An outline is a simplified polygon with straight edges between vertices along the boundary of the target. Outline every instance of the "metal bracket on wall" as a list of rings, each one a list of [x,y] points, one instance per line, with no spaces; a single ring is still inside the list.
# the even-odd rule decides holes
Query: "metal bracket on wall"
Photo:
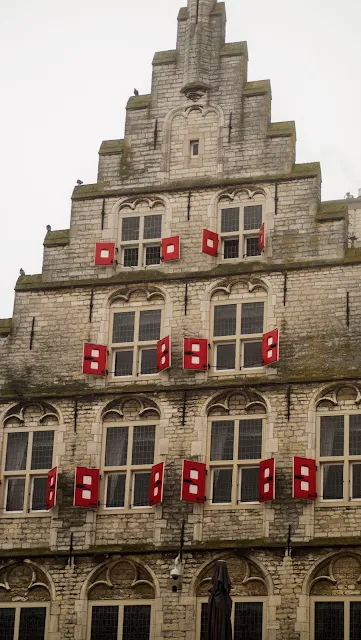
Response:
[[[102,203],[101,220],[101,230],[105,229],[104,228],[105,216],[105,200],[104,198]]]
[[[35,326],[35,317],[33,317],[32,320],[31,330],[30,334],[30,338],[29,349],[32,350],[34,337],[35,330],[34,332]]]
[[[91,289],[89,305],[89,321],[91,324],[92,320],[93,311],[94,303],[94,289]]]
[[[155,120],[154,135],[154,150],[156,149],[158,137],[158,119]]]

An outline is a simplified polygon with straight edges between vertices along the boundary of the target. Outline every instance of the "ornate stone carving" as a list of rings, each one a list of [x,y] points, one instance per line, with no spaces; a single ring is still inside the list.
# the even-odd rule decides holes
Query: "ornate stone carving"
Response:
[[[121,211],[122,209],[129,208],[134,211],[140,204],[144,203],[151,209],[157,206],[161,206],[165,209],[165,205],[164,201],[157,197],[132,197],[134,198],[129,198],[125,200],[119,205],[118,210]]]
[[[49,581],[44,571],[36,564],[30,560],[26,559],[23,562],[11,561],[0,566],[0,601],[29,600],[33,599],[29,592],[35,590],[38,598],[42,601],[50,599],[51,591]]]
[[[266,192],[260,187],[249,187],[243,187],[237,188],[233,190],[229,189],[224,190],[218,197],[218,201],[226,200],[233,201],[239,197],[239,195],[243,193],[246,194],[247,198],[251,200],[257,195],[261,195],[266,198]]]
[[[238,278],[229,278],[225,279],[220,282],[212,289],[211,293],[211,297],[217,293],[222,293],[226,296],[231,295],[233,286],[241,284],[250,292],[254,292],[258,290],[261,290],[268,293],[268,288],[264,281],[259,278],[255,277],[247,278]]]
[[[94,574],[88,588],[88,599],[105,599],[109,598],[113,599],[128,598],[154,598],[155,588],[152,577],[146,569],[139,564],[127,558],[118,558],[101,567]]]
[[[208,415],[216,415],[220,413],[223,414],[231,415],[232,412],[236,413],[243,407],[243,411],[250,412],[256,408],[261,412],[267,412],[267,406],[265,400],[258,392],[251,388],[238,389],[238,388],[230,392],[221,394],[215,398],[211,400],[207,408]],[[234,409],[232,406],[232,400],[234,400]],[[237,402],[237,397],[242,400]]]
[[[248,558],[244,556],[236,556],[232,554],[221,559],[226,560],[232,586],[231,595],[246,596],[258,596],[267,595],[267,584],[265,578],[259,568]],[[208,591],[211,585],[211,580],[216,562],[219,558],[212,560],[206,568],[201,573],[196,584],[196,595],[200,597],[208,595]]]
[[[341,392],[345,391],[349,391],[354,398],[354,404],[358,406],[361,401],[361,388],[358,384],[354,383],[339,383],[329,387],[325,390],[323,390],[322,395],[320,395],[316,401],[316,407],[319,408],[323,404],[330,404],[333,406],[338,406]]]
[[[136,396],[126,396],[120,399],[119,398],[107,404],[102,414],[103,420],[122,420],[125,418],[129,418],[129,414],[130,414],[139,419],[143,419],[147,417],[156,417],[158,420],[160,416],[160,410],[154,401],[144,395],[138,395]]]
[[[147,301],[151,301],[155,298],[160,298],[164,301],[164,295],[160,289],[153,287],[132,286],[134,287],[125,287],[119,290],[112,294],[109,301],[113,305],[116,301],[129,302],[132,296],[137,294],[142,293]]]
[[[55,408],[50,404],[42,402],[34,402],[28,401],[26,402],[21,402],[9,409],[4,419],[4,425],[25,426],[41,426],[45,424],[57,424],[59,421],[59,417]]]
[[[350,594],[359,595],[361,591],[361,556],[355,552],[340,552],[326,559],[319,567],[316,572],[315,576],[311,579],[309,589],[311,595],[345,595]]]

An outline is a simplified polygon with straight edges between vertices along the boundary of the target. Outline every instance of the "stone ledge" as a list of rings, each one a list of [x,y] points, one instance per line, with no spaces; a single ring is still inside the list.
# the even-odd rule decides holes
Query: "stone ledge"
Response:
[[[226,43],[222,49],[220,55],[221,57],[244,56],[248,57],[248,53],[247,42],[236,42],[234,43]]]
[[[244,84],[243,95],[247,97],[269,94],[271,97],[271,85],[270,80],[259,80],[261,81],[248,82]]]
[[[331,202],[325,202],[320,204],[316,217],[316,222],[324,222],[340,220],[347,219],[348,215],[348,209],[347,204],[343,203],[334,202],[330,201]]]
[[[0,319],[0,336],[4,336],[3,337],[7,336],[11,333],[12,325],[12,318],[7,318],[5,319]]]
[[[152,66],[157,66],[165,64],[173,64],[176,62],[177,56],[177,51],[175,50],[167,50],[169,51],[156,52],[154,55],[152,64],[154,65]]]
[[[134,96],[130,97],[126,106],[127,111],[128,110],[140,110],[149,108],[151,100],[151,94],[146,94],[144,95]]]
[[[103,182],[96,182],[98,183],[81,185],[75,187],[72,194],[72,199],[98,198],[103,196],[104,191]]]
[[[283,122],[270,123],[267,130],[266,137],[272,138],[287,137],[291,137],[296,136],[296,130],[294,121],[287,121]]]
[[[70,229],[63,230],[48,231],[45,237],[43,244],[46,247],[50,247],[65,246],[69,244],[70,240]]]
[[[100,147],[99,151],[99,155],[118,155],[122,153],[123,151],[124,143],[124,139],[120,139],[118,140],[113,140],[103,141]]]

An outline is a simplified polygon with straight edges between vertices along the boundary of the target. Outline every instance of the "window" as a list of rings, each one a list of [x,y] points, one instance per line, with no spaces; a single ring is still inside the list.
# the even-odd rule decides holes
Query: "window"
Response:
[[[4,606],[0,604],[0,620],[1,636],[2,640],[44,640],[45,636],[47,607],[38,604],[16,605],[12,603],[8,603]]]
[[[129,601],[125,604],[120,604],[116,602],[109,602],[105,605],[104,601],[91,604],[91,618],[90,640],[150,640],[152,636],[151,632],[152,626],[152,606],[151,602],[142,600],[140,601]]]
[[[199,141],[198,139],[196,140],[192,140],[190,143],[190,147],[191,157],[198,157],[199,155]]]
[[[148,424],[133,424],[128,426],[107,426],[105,432],[105,448],[103,456],[104,482],[104,507],[108,509],[119,509],[141,507],[149,507],[150,480],[151,468],[154,463],[154,459],[156,432],[156,426]]]
[[[354,596],[330,599],[328,596],[312,598],[311,607],[311,634],[312,640],[358,640],[360,637],[361,613],[361,598]]]
[[[345,415],[335,414],[321,415],[319,419],[318,452],[320,467],[318,493],[324,501],[333,500],[346,501],[361,500],[361,413],[352,413]]]
[[[255,417],[231,420],[213,419],[210,423],[208,451],[208,462],[210,471],[208,475],[210,504],[215,505],[235,505],[258,502],[259,494],[259,465],[262,455],[263,418]]]
[[[265,302],[249,302],[225,304],[216,304],[213,308],[213,372],[226,371],[238,371],[242,369],[247,369],[261,367],[262,363],[261,355],[262,337],[264,330]]]
[[[47,479],[48,471],[53,467],[54,431],[49,429],[43,430],[30,430],[25,428],[17,430],[5,430],[5,436],[4,459],[3,463],[5,492],[4,499],[4,508],[6,513],[24,513],[45,511],[45,506]]]
[[[157,342],[160,338],[161,332],[161,309],[150,308],[139,310],[140,309],[118,312],[114,312],[112,322],[111,344],[113,359],[113,364],[112,369],[114,377],[136,377],[139,375],[153,375],[157,374],[156,354]]]
[[[256,257],[261,255],[258,249],[258,235],[263,219],[263,206],[258,204],[257,205],[223,208],[220,210],[220,235],[222,246],[221,254],[225,260],[243,258]]]
[[[145,266],[158,265],[161,263],[160,256],[162,232],[162,215],[158,214],[150,215],[143,215],[123,217],[121,221],[121,265],[124,267],[140,268]]]
[[[264,599],[257,597],[233,597],[232,611],[231,618],[233,634],[233,640],[261,640],[266,639],[264,607]],[[207,625],[208,621],[207,600],[202,598],[199,603],[198,612],[198,629],[197,638],[200,640],[207,640]]]

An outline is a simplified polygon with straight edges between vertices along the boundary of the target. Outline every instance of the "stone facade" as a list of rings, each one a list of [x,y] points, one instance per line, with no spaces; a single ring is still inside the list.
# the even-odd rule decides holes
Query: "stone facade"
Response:
[[[293,122],[270,122],[271,91],[269,81],[248,82],[246,42],[225,44],[225,6],[212,0],[188,0],[188,7],[179,11],[177,50],[155,53],[151,94],[129,98],[124,140],[105,141],[100,147],[98,183],[74,188],[70,229],[47,232],[42,274],[18,278],[13,318],[0,321],[1,385],[1,413],[0,622],[5,610],[31,606],[45,608],[47,640],[117,638],[124,640],[203,639],[202,608],[216,559],[227,559],[235,602],[263,604],[262,640],[325,640],[333,637],[317,624],[318,602],[343,602],[347,639],[361,600],[361,497],[357,480],[361,462],[357,417],[361,414],[361,384],[359,342],[361,254],[357,241],[351,245],[349,236],[359,232],[358,201],[320,202],[321,175],[318,163],[295,165],[295,128]],[[217,421],[255,420],[264,425],[260,459],[276,458],[276,499],[259,505],[258,500],[212,501],[212,466],[209,421]],[[104,463],[106,429],[119,425],[156,425],[154,462],[165,462],[164,497],[159,506],[107,508]],[[245,367],[245,345],[253,340],[239,335],[241,365],[227,370],[217,366],[217,337],[213,324],[215,306],[260,303],[265,307],[263,332],[280,329],[280,361],[267,366]],[[114,312],[138,314],[143,310],[161,310],[161,337],[171,335],[172,366],[164,372],[124,376],[116,375],[110,324]],[[224,238],[217,257],[201,252],[203,228],[222,235],[221,211],[227,209],[262,206],[266,245],[261,255],[248,255],[247,232],[240,237],[239,257],[226,259]],[[162,216],[162,239],[180,235],[180,259],[146,266],[125,266],[123,219]],[[36,433],[54,433],[54,463],[58,468],[57,505],[48,512],[34,507],[35,456],[45,454]],[[119,625],[119,635],[91,633],[91,605],[117,608],[122,622],[134,604],[150,608],[150,636]],[[206,498],[204,505],[179,501],[183,459],[208,463]],[[98,509],[73,507],[74,475],[77,465],[101,469]],[[317,500],[292,498],[293,456],[317,460]],[[210,367],[203,371],[182,369],[184,337],[208,339]],[[108,346],[107,376],[82,374],[83,343]],[[345,420],[341,449],[321,453],[320,417]],[[323,493],[330,465],[344,471],[344,497],[325,500]],[[173,593],[169,574],[178,551],[184,518],[183,577],[181,588]],[[114,243],[118,250],[115,262],[108,266],[93,265],[96,242]],[[21,453],[9,454],[15,434],[28,434],[34,456],[21,463]],[[23,508],[9,509],[11,477],[24,484]],[[145,237],[136,240],[139,256],[150,245]],[[262,637],[249,626],[246,637],[240,630],[236,639]],[[252,456],[244,465],[230,462],[241,469],[252,468]],[[191,155],[192,142],[198,142],[198,154]],[[18,638],[19,619],[10,638]],[[141,347],[134,345],[134,353],[143,358]]]

